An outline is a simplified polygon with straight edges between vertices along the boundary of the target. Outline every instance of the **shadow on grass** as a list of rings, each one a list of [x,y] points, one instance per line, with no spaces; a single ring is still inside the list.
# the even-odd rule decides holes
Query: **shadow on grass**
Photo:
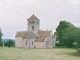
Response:
[[[59,55],[67,55],[74,56],[78,56],[78,53],[77,48],[74,47],[70,48],[66,47],[68,46],[59,46],[54,48],[63,49],[63,52],[59,53]],[[66,50],[67,50],[67,51],[66,52]]]
[[[78,56],[78,53],[76,52],[70,52],[68,53],[64,53],[67,55],[74,56]]]
[[[73,47],[61,46],[56,46],[56,48],[70,48],[77,49],[77,47],[73,46]]]

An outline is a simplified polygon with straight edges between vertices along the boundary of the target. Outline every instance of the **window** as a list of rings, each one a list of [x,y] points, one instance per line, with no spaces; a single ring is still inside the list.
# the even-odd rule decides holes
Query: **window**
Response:
[[[34,26],[32,26],[33,31],[34,30]]]
[[[32,25],[33,24],[36,22],[32,21]]]
[[[31,21],[28,22],[31,24]]]
[[[26,40],[26,44],[27,46],[27,42]]]
[[[33,46],[33,42],[32,40],[32,44]]]

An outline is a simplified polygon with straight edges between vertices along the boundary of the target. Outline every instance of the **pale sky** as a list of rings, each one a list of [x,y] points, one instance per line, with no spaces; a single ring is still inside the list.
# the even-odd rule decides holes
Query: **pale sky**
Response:
[[[6,38],[15,39],[15,35],[17,31],[23,31],[27,30],[27,20],[33,13],[34,11],[34,13],[40,20],[40,29],[43,30],[51,30],[55,31],[55,30],[57,27],[60,21],[64,20],[72,23],[73,24],[78,27],[80,26],[80,0],[0,0],[0,26],[2,30],[4,40]]]

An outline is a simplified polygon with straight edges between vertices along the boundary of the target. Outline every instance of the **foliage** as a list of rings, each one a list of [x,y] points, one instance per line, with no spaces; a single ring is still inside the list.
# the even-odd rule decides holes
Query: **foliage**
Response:
[[[56,43],[56,46],[66,46],[62,43]]]
[[[56,29],[56,34],[58,41],[59,39],[61,43],[62,42],[63,32],[62,34],[63,31],[66,32],[65,29],[67,29],[69,27],[73,27],[75,25],[73,25],[69,22],[64,21],[60,21],[60,22],[57,28]]]
[[[14,42],[11,40],[8,41],[4,43],[6,45],[4,46],[13,47],[14,46]]]
[[[74,33],[76,29],[75,27],[68,27],[68,28],[62,31],[63,35],[62,37],[62,41],[66,46],[71,47],[72,47],[74,42],[75,42],[75,33]],[[66,32],[65,33],[65,31],[66,31]]]
[[[75,31],[76,27],[72,24],[69,22],[64,21],[60,21],[59,25],[56,29],[56,34],[55,35],[57,36],[57,40],[60,40],[60,44],[61,43],[69,47],[72,47],[73,45],[74,40],[75,41],[73,37],[76,36],[72,33]]]
[[[0,46],[3,46],[3,43],[1,39],[0,42]]]
[[[1,38],[3,35],[1,31],[0,32],[0,46],[3,46],[2,38]]]
[[[80,28],[77,27],[75,32],[73,33],[75,34],[74,38],[76,43],[77,43],[77,47],[80,48]]]

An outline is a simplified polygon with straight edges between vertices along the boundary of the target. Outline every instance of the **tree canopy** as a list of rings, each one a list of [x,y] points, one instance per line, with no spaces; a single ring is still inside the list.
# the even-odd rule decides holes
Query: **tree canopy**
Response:
[[[0,32],[0,46],[3,46],[2,37],[3,35],[1,31]]]
[[[10,39],[9,41],[5,42],[5,46],[12,47],[13,47],[15,43]]]
[[[62,43],[67,46],[70,47],[72,47],[74,42],[78,42],[77,43],[79,47],[80,41],[80,35],[79,37],[80,32],[80,28],[76,27],[72,24],[69,22],[64,21],[60,21],[60,22],[57,28],[56,29],[55,35],[57,36],[57,40],[61,41],[59,42]]]

